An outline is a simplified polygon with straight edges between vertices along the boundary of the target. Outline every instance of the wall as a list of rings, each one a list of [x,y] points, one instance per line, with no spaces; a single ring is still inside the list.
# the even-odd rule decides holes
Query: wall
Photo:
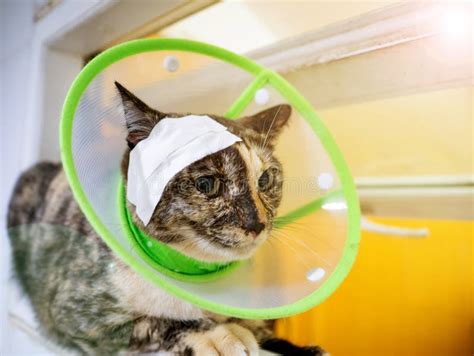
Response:
[[[318,111],[321,117],[328,127],[338,143],[355,177],[445,175],[464,175],[472,173],[473,151],[473,109],[474,95],[473,86],[453,89],[430,91],[349,105]]]
[[[25,104],[29,86],[31,46],[33,37],[33,3],[25,1],[0,1],[0,42],[1,46],[0,59],[0,143],[1,164],[0,169],[1,174],[0,195],[0,283],[1,287],[0,292],[0,353],[10,353],[10,345],[17,344],[19,352],[32,352],[33,348],[29,348],[30,343],[23,334],[12,332],[6,321],[7,314],[6,307],[7,294],[8,290],[6,286],[10,275],[10,249],[5,229],[6,209],[7,202],[17,175],[23,167],[22,159],[25,145],[23,141],[22,130],[27,107]]]

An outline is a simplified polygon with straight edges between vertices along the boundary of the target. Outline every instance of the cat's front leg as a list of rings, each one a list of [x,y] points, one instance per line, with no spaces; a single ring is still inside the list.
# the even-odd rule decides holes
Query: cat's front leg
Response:
[[[258,355],[258,344],[253,334],[247,329],[235,323],[229,323],[219,324],[210,319],[202,319],[186,321],[145,317],[138,319],[135,323],[133,333],[130,342],[130,351],[140,353],[147,353],[161,351],[166,351],[176,355],[194,355],[198,356],[202,355],[206,356],[221,355]]]
[[[330,355],[321,348],[317,346],[298,346],[286,340],[277,337],[274,332],[274,321],[270,320],[248,320],[233,318],[228,318],[226,322],[234,322],[251,331],[257,340],[261,349],[269,351],[279,355],[288,356],[326,356]]]
[[[230,323],[226,324],[220,324],[209,330],[200,332],[191,332],[182,339],[185,350],[193,351],[193,355],[208,355],[212,356],[225,355],[233,356],[258,355],[258,345],[255,337],[249,330],[235,323]]]

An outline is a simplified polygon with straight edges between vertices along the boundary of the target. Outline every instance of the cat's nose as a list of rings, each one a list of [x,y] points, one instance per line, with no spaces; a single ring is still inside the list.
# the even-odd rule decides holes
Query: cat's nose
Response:
[[[239,221],[239,225],[244,231],[246,235],[250,235],[255,239],[265,228],[265,220],[264,214],[260,214],[253,198],[248,194],[246,195],[241,195],[235,202],[236,216]]]
[[[248,220],[244,223],[243,228],[246,234],[250,234],[251,235],[255,238],[256,237],[264,230],[265,226],[265,224],[258,220],[250,219],[252,220]]]

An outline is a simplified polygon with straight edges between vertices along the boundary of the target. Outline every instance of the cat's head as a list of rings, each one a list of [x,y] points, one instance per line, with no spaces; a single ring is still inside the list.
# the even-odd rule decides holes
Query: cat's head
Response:
[[[214,115],[207,115],[226,127],[230,132],[240,137],[241,141],[191,164],[175,175],[168,183],[154,211],[150,222],[145,226],[137,216],[133,204],[127,203],[135,224],[149,235],[196,259],[212,262],[224,262],[248,258],[268,236],[278,207],[282,198],[282,188],[283,180],[281,163],[273,156],[273,149],[276,138],[286,124],[291,114],[291,107],[287,105],[279,105],[253,115],[234,120],[230,120]],[[178,119],[189,114],[164,113],[151,108],[122,86],[116,82],[117,87],[122,99],[128,133],[127,140],[130,149],[125,152],[122,164],[122,175],[126,182],[130,150],[142,140],[147,138],[154,126],[162,119],[166,117]]]

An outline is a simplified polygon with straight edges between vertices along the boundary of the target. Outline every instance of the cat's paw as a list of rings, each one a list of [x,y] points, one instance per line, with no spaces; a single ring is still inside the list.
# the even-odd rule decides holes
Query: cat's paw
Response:
[[[219,325],[212,329],[207,331],[190,333],[184,340],[187,347],[193,350],[195,356],[216,356],[220,355],[231,356],[254,356],[258,355],[258,344],[253,334],[248,330],[234,323],[225,324]]]

